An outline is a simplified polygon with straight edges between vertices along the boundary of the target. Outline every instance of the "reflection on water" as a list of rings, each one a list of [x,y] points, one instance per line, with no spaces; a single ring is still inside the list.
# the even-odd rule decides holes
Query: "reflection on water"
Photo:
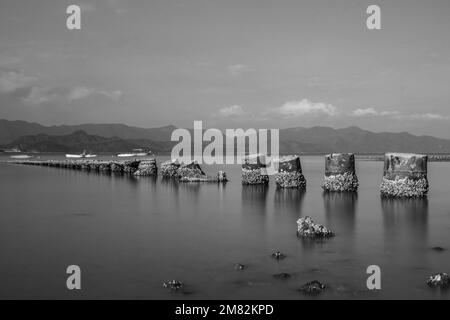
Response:
[[[358,193],[354,192],[323,192],[323,199],[326,217],[327,224],[333,227],[335,232],[340,233],[344,233],[353,232],[355,225],[355,219],[357,207],[358,199]]]
[[[383,215],[383,220],[386,233],[394,235],[403,230],[415,238],[426,238],[428,227],[428,199],[390,199],[381,197],[381,204]]]
[[[242,198],[243,206],[249,209],[257,209],[261,212],[265,213],[266,207],[266,203],[269,187],[268,185],[242,185]]]
[[[301,211],[305,194],[305,190],[302,190],[290,188],[276,188],[274,198],[274,205],[275,213],[280,213],[278,212],[284,213],[286,212],[298,219],[301,215]]]
[[[303,299],[295,289],[300,284],[317,278],[332,288],[353,287],[362,291],[351,295],[334,289],[330,291],[333,298],[431,298],[433,293],[424,283],[431,273],[450,270],[449,251],[437,253],[429,248],[438,245],[448,249],[450,218],[450,201],[447,177],[450,172],[450,164],[430,164],[429,178],[433,186],[428,199],[403,200],[379,199],[379,181],[382,171],[382,162],[359,162],[361,187],[357,193],[322,193],[323,157],[310,157],[305,160],[309,182],[307,193],[293,189],[277,189],[272,178],[270,185],[241,185],[241,167],[204,166],[208,175],[224,169],[231,180],[226,184],[177,183],[177,180],[40,167],[0,165],[0,190],[2,205],[0,212],[0,261],[0,272],[3,276],[0,288],[0,298],[72,298],[58,276],[70,264],[80,264],[92,279],[81,293],[83,298],[135,298],[176,299],[185,297],[161,288],[161,281],[172,279],[184,281],[193,299],[249,298],[258,299]],[[337,235],[320,243],[301,241],[295,236],[297,218],[310,214],[316,222],[331,228]],[[379,264],[383,269],[382,291],[375,293],[366,293],[366,269],[369,264]],[[285,272],[296,275],[290,281],[275,281],[271,274]],[[269,256],[275,249],[287,254],[288,258],[277,263]],[[238,261],[249,266],[244,272],[235,271],[233,266]],[[301,272],[312,269],[321,273]],[[236,285],[236,277],[242,285]]]
[[[417,255],[417,251],[425,250],[428,246],[428,199],[388,199],[381,197],[381,205],[383,216],[385,251],[392,259],[392,263],[405,264],[412,267],[423,264],[426,257]]]

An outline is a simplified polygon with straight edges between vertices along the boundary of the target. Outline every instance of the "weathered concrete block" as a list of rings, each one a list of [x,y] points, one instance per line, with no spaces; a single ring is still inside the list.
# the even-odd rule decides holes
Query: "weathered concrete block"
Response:
[[[293,155],[295,156],[286,156],[279,159],[278,164],[278,172],[275,177],[277,187],[286,188],[293,188],[306,189],[306,180],[302,173],[302,169],[300,160],[299,156]]]
[[[162,176],[168,178],[172,178],[177,177],[177,173],[179,166],[180,168],[180,163],[176,160],[170,160],[161,164],[161,172]]]
[[[103,162],[99,163],[99,165],[98,170],[104,172],[110,172],[111,170],[111,164],[108,162]]]
[[[136,172],[134,172],[134,175],[139,176],[153,176],[157,175],[157,167],[156,160],[154,159],[150,159],[148,160],[144,160],[140,162],[138,168]]]
[[[184,164],[179,167],[177,171],[177,175],[179,179],[185,178],[189,178],[194,179],[192,178],[199,179],[206,178],[206,174],[205,174],[200,166],[196,161],[192,161],[192,162]]]
[[[263,155],[253,155],[245,158],[242,167],[242,184],[269,184],[269,177],[267,173],[265,158]]]
[[[118,162],[114,162],[110,164],[110,168],[111,172],[119,174],[123,173],[123,164]]]
[[[336,154],[330,154],[325,156],[325,173],[323,182],[322,187],[325,191],[334,192],[353,192],[357,191],[359,184],[358,179],[356,175],[355,168],[355,159],[354,154],[350,153],[338,153]]]
[[[140,162],[141,161],[135,160],[131,160],[123,162],[123,172],[127,174],[134,174],[138,169]]]
[[[429,186],[427,178],[427,167],[428,157],[425,155],[397,153],[388,153],[385,155],[384,172],[383,180],[380,187],[381,195],[386,197],[403,198],[426,197],[428,192]]]

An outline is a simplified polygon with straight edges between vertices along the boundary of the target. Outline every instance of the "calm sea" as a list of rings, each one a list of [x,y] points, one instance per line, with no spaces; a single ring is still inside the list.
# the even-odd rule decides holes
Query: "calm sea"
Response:
[[[438,246],[450,249],[450,163],[429,163],[430,192],[428,200],[382,200],[379,195],[383,162],[357,161],[357,172],[360,182],[359,194],[323,194],[320,186],[323,176],[324,162],[322,157],[302,157],[302,163],[308,190],[304,193],[294,190],[277,190],[272,180],[268,187],[241,186],[239,166],[204,166],[206,173],[213,174],[222,169],[226,171],[231,181],[227,185],[207,184],[186,184],[163,181],[159,178],[136,178],[54,168],[0,164],[0,298],[70,298],[205,299],[310,299],[296,291],[303,283],[316,279],[330,286],[326,293],[313,299],[450,298],[448,292],[427,288],[426,281],[429,275],[438,272],[450,272],[450,251],[436,252],[431,248]],[[331,228],[337,234],[334,238],[321,242],[304,242],[296,237],[296,219],[310,215],[315,221]],[[82,291],[66,290],[66,267],[75,264],[82,269]],[[382,291],[369,291],[366,286],[366,268],[370,265],[380,265]],[[173,293],[162,287],[163,280],[177,279],[185,283],[185,290]],[[277,250],[287,254],[287,259],[277,261],[271,258],[271,253]],[[293,274],[289,280],[275,279],[273,275],[282,272]],[[246,264],[248,268],[242,271],[234,270],[234,263]]]

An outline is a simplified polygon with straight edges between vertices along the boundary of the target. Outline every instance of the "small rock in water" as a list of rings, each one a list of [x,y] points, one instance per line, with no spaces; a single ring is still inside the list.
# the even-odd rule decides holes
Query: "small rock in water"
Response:
[[[234,269],[237,270],[241,271],[242,270],[246,269],[246,266],[242,264],[238,263],[237,262],[234,266]]]
[[[325,227],[321,225],[317,224],[315,224],[311,217],[308,216],[304,218],[300,218],[297,222],[298,227],[297,232],[297,236],[303,237],[306,238],[328,238],[334,236],[333,232]]]
[[[431,249],[437,252],[442,252],[446,250],[447,249],[445,249],[441,247],[434,247]]]
[[[279,274],[274,274],[273,277],[277,279],[281,279],[283,280],[291,278],[291,275],[287,273],[277,273]]]
[[[165,288],[169,288],[173,290],[177,290],[182,288],[184,286],[182,282],[177,280],[169,280],[171,281],[163,282],[163,287]]]
[[[434,287],[448,287],[450,283],[450,278],[448,274],[446,273],[440,273],[430,276],[427,282],[428,285]]]
[[[316,280],[314,280],[305,284],[301,287],[300,286],[299,291],[305,294],[321,294],[326,288],[326,286],[318,281]]]
[[[272,253],[272,257],[277,260],[281,260],[285,258],[287,256],[285,255],[279,251],[275,251],[277,252]]]

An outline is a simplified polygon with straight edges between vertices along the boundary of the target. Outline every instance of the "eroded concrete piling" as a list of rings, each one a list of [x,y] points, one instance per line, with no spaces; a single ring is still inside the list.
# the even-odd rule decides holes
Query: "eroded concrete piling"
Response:
[[[267,171],[265,159],[264,155],[253,155],[245,157],[242,167],[242,184],[246,185],[265,184],[269,184],[269,177]]]
[[[28,165],[51,167],[69,169],[75,170],[94,171],[107,173],[126,174],[140,176],[153,176],[157,174],[157,165],[155,159],[150,159],[146,160],[139,160],[117,161],[86,160],[34,160],[14,161],[10,161],[10,163]]]
[[[325,171],[324,180],[322,186],[323,189],[328,192],[353,192],[357,191],[359,185],[355,170],[355,159],[354,154],[350,153],[337,153],[335,154],[330,154],[325,156]]]
[[[428,156],[417,154],[395,153],[387,153],[385,156],[383,181],[380,187],[381,195],[385,197],[398,198],[419,198],[427,196],[429,185],[427,177],[427,170]]]
[[[278,164],[278,171],[275,177],[277,187],[284,188],[291,188],[306,189],[306,181],[302,172],[300,157],[296,155],[293,156],[286,156],[279,159]]]

